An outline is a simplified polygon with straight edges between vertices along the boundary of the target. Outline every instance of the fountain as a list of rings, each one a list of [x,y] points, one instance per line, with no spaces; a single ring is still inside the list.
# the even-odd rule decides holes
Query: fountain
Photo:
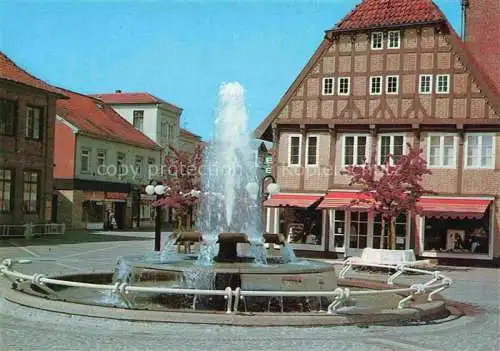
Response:
[[[263,176],[254,159],[247,128],[248,118],[244,101],[244,91],[240,83],[228,83],[221,86],[219,97],[220,103],[215,124],[215,133],[206,150],[203,173],[203,195],[197,212],[196,231],[174,233],[168,237],[162,252],[119,258],[113,274],[83,274],[54,277],[71,282],[65,285],[36,283],[40,276],[13,285],[21,291],[53,300],[140,310],[166,311],[191,309],[217,311],[227,308],[228,313],[237,309],[241,297],[245,311],[260,312],[270,311],[274,307],[283,312],[321,311],[323,306],[331,306],[341,301],[345,303],[349,302],[349,292],[338,288],[334,266],[323,262],[296,258],[284,235],[279,233],[264,233],[261,217],[262,191],[258,185]],[[98,288],[96,284],[107,284],[106,289],[113,289],[112,295],[102,295],[102,291],[89,290],[89,286]],[[280,247],[279,254],[267,254],[266,245]],[[247,296],[240,296],[241,291],[247,291]],[[234,303],[231,301],[234,291],[236,295]],[[87,284],[83,286],[72,282]]]

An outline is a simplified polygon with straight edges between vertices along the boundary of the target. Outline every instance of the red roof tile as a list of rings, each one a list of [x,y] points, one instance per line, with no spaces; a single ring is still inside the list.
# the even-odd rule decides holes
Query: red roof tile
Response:
[[[430,0],[364,0],[361,4],[357,5],[348,15],[341,20],[333,30],[350,30],[377,27],[395,26],[422,23],[437,22],[445,19],[443,14],[437,6]]]
[[[0,52],[0,79],[8,80],[11,81],[39,89],[52,93],[60,95],[60,92],[54,87],[30,74],[26,71],[17,65],[9,58],[2,52]]]
[[[57,115],[61,117],[78,128],[84,133],[101,138],[152,149],[162,149],[159,145],[135,128],[126,120],[116,112],[114,111],[112,107],[95,98],[66,90],[60,89],[63,94],[69,97],[69,100],[63,100],[57,101],[56,109]]]
[[[101,100],[106,103],[111,104],[163,104],[167,105],[176,110],[182,111],[182,109],[172,104],[149,93],[144,93],[141,92],[137,93],[118,93],[96,94],[90,95]]]

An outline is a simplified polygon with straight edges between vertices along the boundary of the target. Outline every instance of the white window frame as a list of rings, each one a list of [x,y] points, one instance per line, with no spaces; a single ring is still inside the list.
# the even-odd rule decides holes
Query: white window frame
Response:
[[[91,173],[91,149],[87,147],[82,147],[80,150],[80,173],[87,174]],[[87,159],[86,164],[87,168],[85,171],[84,169],[82,160],[84,152],[86,153],[86,157]]]
[[[338,77],[337,88],[337,94],[340,96],[349,96],[351,92],[351,78],[349,77]],[[341,90],[341,80],[344,80],[342,79],[347,79],[348,83],[348,92],[346,93],[341,93],[340,88]]]
[[[348,238],[347,234],[348,218],[347,220],[348,214],[348,209],[336,208],[328,210],[329,220],[329,227],[327,232],[329,236],[330,241],[328,251],[333,252],[344,253],[346,249],[346,245]],[[340,234],[334,232],[335,222],[336,224],[335,217],[335,213],[338,211],[344,211],[344,233]],[[342,247],[335,247],[335,236],[344,236],[344,243]]]
[[[308,134],[306,137],[306,147],[305,162],[305,166],[310,167],[317,167],[319,166],[320,146],[320,135],[318,134]],[[312,164],[308,164],[309,158],[309,138],[312,137],[316,137],[317,141],[316,146],[316,163]]]
[[[495,169],[496,163],[496,133],[466,133],[464,137],[465,138],[464,147],[464,168],[469,169]],[[467,163],[468,159],[468,137],[480,137],[480,151],[482,151],[483,137],[492,137],[492,160],[491,165],[485,166],[477,165],[473,165],[469,166]],[[482,157],[482,154],[479,156]]]
[[[366,159],[365,162],[370,160],[370,147],[371,139],[369,134],[364,134],[360,133],[362,134],[346,134],[342,135],[342,142],[341,163],[342,167],[352,166],[350,165],[357,166],[364,165],[364,163],[358,164],[356,162],[352,164],[346,164],[345,161],[345,156],[346,138],[349,137],[354,137],[354,152],[353,157],[354,161],[356,161],[358,157],[357,152],[358,138],[361,137],[366,137],[365,155]]]
[[[390,49],[400,49],[401,45],[401,31],[389,31],[387,37],[387,48]],[[393,33],[397,33],[398,43],[398,45],[396,46],[391,46],[391,42],[390,38],[391,34],[395,34]]]
[[[142,178],[144,171],[144,157],[140,155],[136,155],[135,158],[134,163],[134,167],[137,174],[136,175],[137,178]],[[139,166],[139,168],[137,171],[137,166]],[[138,162],[139,161],[141,162]]]
[[[375,96],[379,96],[383,94],[383,86],[384,81],[383,76],[371,76],[370,78],[369,91],[369,95]],[[374,79],[376,78],[380,79],[380,90],[378,93],[374,93],[372,90],[373,84],[373,79]]]
[[[333,96],[335,93],[335,78],[333,77],[324,77],[322,80],[322,95],[327,96]],[[326,83],[327,80],[331,80],[332,84],[332,88],[331,93],[325,93],[325,89]]]
[[[134,127],[135,128],[140,131],[143,132],[144,128],[144,110],[133,110],[133,116],[132,123]],[[140,126],[136,125],[136,121],[140,121]],[[139,117],[139,114],[143,114],[141,115]],[[136,113],[138,114],[136,117]]]
[[[106,150],[104,149],[97,149],[96,157],[96,161],[97,167],[106,166]],[[102,165],[99,164],[99,160],[102,160]],[[98,155],[101,154],[102,154],[102,156]]]
[[[427,136],[427,142],[426,144],[427,148],[426,153],[426,157],[428,165],[428,168],[443,169],[456,169],[457,165],[457,152],[458,138],[456,134],[452,133],[429,133]],[[448,136],[453,136],[454,144],[453,142],[454,154],[454,161],[452,165],[443,165],[444,157],[444,138]],[[440,137],[439,164],[437,165],[431,165],[430,160],[431,141],[431,137],[436,137]]]
[[[451,75],[449,74],[438,74],[440,75],[436,75],[435,86],[436,95],[437,94],[449,94],[450,92],[451,79]],[[447,89],[448,90],[439,92],[439,78],[441,77],[447,77]]]
[[[394,154],[394,137],[403,137],[403,155],[405,155],[407,151],[407,135],[403,133],[383,133],[378,135],[377,148],[377,159],[376,163],[380,165],[382,164],[381,161],[381,151],[382,143],[381,145],[382,137],[390,137],[390,154]],[[394,161],[395,160],[391,159],[390,164],[392,165]]]
[[[290,134],[288,137],[288,166],[291,167],[300,167],[301,165],[302,143],[302,135],[300,134]],[[291,142],[293,137],[298,137],[299,139],[299,157],[298,164],[292,164],[291,159],[291,152],[292,146]]]
[[[431,74],[421,74],[419,77],[419,94],[432,94],[433,90],[433,75]],[[428,77],[430,78],[429,85],[429,91],[423,91],[422,88],[422,82],[424,77]]]
[[[383,50],[384,46],[384,33],[382,32],[372,32],[370,38],[370,44],[371,50]],[[376,35],[380,35],[381,37],[381,47],[374,47],[374,36]]]
[[[389,95],[398,95],[399,93],[400,83],[400,79],[399,75],[388,75],[387,77],[386,75],[386,80],[385,84],[386,88],[386,94]],[[395,78],[397,79],[396,92],[389,92],[389,79],[391,78]]]

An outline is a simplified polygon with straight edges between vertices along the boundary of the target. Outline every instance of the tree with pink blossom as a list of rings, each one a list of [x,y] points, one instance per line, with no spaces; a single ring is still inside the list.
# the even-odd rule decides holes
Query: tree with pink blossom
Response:
[[[174,217],[177,223],[177,230],[187,230],[192,229],[191,217],[196,207],[200,200],[202,183],[202,176],[203,154],[204,146],[199,143],[191,155],[182,154],[177,150],[170,146],[171,153],[165,157],[165,177],[163,181],[165,188],[165,194],[153,204],[156,206],[160,206],[164,208],[171,208],[175,209],[175,213]]]
[[[412,146],[408,144],[408,152],[396,160],[391,153],[382,165],[378,165],[373,157],[370,163],[360,166],[349,166],[341,173],[350,176],[350,185],[360,186],[367,199],[355,200],[348,207],[367,206],[369,210],[381,215],[385,225],[389,225],[388,243],[390,249],[396,249],[396,219],[400,214],[410,212],[414,214],[421,214],[421,209],[418,205],[418,201],[422,195],[432,193],[423,187],[422,182],[425,175],[430,175],[431,173],[423,156],[423,150]],[[383,247],[384,240],[382,231],[381,249]]]

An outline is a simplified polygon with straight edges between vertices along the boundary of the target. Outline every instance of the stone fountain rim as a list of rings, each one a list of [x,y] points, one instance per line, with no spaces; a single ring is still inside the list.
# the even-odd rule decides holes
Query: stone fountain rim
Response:
[[[292,326],[299,327],[383,324],[403,323],[423,319],[438,319],[446,316],[447,312],[445,301],[435,301],[416,304],[409,308],[397,309],[382,309],[377,311],[350,313],[329,315],[325,313],[311,312],[287,312],[283,313],[263,312],[248,313],[242,312],[231,314],[227,314],[221,311],[168,311],[138,310],[85,304],[49,299],[42,296],[38,296],[12,288],[5,291],[4,298],[9,302],[31,308],[58,313],[88,317],[137,322],[171,323],[188,324],[266,327],[270,326],[279,327]],[[349,280],[339,280],[343,286],[349,285]],[[352,286],[360,287],[360,281],[356,281]],[[367,282],[367,286],[373,287],[373,282]],[[90,274],[105,274],[95,272]]]

